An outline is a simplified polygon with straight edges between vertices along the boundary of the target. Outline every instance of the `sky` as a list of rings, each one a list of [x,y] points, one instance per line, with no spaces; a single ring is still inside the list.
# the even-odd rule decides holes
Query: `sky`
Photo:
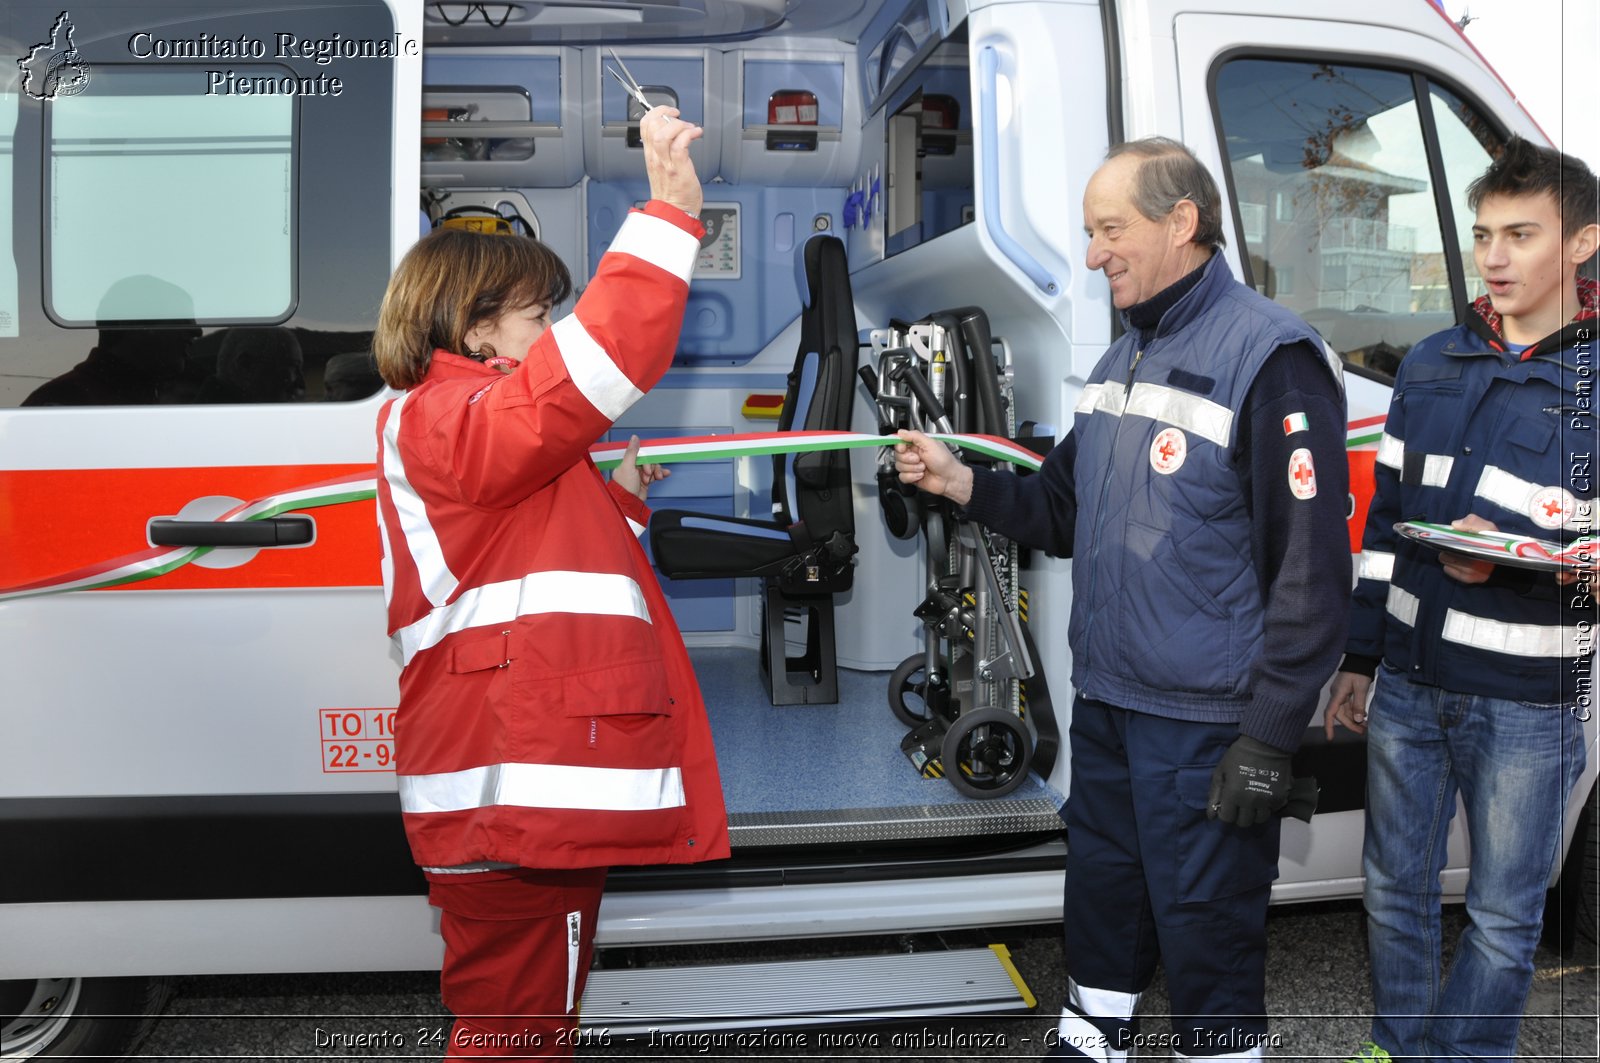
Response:
[[[1600,172],[1600,0],[1443,0],[1443,10],[1455,20],[1466,14],[1472,19],[1465,28],[1466,36],[1485,57],[1557,147],[1584,160],[1593,169]]]

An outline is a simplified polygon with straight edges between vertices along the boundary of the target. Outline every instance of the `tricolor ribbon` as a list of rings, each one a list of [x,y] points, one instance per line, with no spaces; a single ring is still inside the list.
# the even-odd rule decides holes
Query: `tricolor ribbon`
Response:
[[[181,547],[154,547],[29,583],[0,589],[0,602],[81,590],[92,590],[126,585],[159,577],[184,566],[211,551],[214,547]],[[371,473],[357,473],[277,493],[236,506],[214,519],[221,523],[268,519],[290,512],[371,499],[376,495],[376,479]]]
[[[641,465],[843,449],[890,446],[900,441],[895,437],[842,431],[797,432],[793,431],[676,438],[642,442],[637,460]],[[1043,464],[1039,455],[1003,438],[983,435],[929,433],[930,437],[964,450],[975,452],[1035,471]],[[589,454],[601,469],[610,469],[619,464],[627,444],[613,442],[593,445]]]
[[[847,432],[783,432],[671,438],[642,443],[638,458],[639,463],[656,464],[893,445],[896,437]],[[0,588],[0,602],[78,591],[119,587],[154,579],[187,565],[215,548],[208,547],[153,547],[25,584]],[[214,519],[223,522],[262,520],[292,512],[376,498],[376,479],[372,473],[358,473],[276,493],[236,506]],[[979,435],[941,434],[932,437],[974,452],[1034,470],[1042,466],[1039,456],[1003,438]],[[601,469],[614,468],[622,459],[626,443],[596,443],[589,454]]]

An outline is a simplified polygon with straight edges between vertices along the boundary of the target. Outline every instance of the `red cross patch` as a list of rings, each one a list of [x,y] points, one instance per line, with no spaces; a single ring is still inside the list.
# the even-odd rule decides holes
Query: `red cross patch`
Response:
[[[1298,499],[1307,500],[1315,497],[1317,493],[1317,483],[1311,452],[1305,448],[1298,448],[1290,456],[1288,466],[1288,483],[1292,494]]]
[[[1576,508],[1576,501],[1572,495],[1560,487],[1548,486],[1542,488],[1533,495],[1529,508],[1529,515],[1535,524],[1544,529],[1551,530],[1561,529],[1573,516]]]
[[[1180,429],[1169,427],[1157,434],[1151,446],[1149,456],[1152,467],[1160,474],[1170,475],[1183,465],[1187,454],[1187,444],[1185,435]]]

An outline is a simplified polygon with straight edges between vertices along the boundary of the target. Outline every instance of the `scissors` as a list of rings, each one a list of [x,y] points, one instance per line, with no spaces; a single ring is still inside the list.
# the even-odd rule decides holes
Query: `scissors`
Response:
[[[647,113],[654,106],[645,95],[639,84],[617,54],[614,49],[608,49],[615,64],[616,68],[608,68],[609,73],[620,83],[631,98],[640,103]]]

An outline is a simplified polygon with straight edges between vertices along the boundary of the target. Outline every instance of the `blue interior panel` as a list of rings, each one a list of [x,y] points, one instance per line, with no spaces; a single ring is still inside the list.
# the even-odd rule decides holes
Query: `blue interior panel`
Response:
[[[676,365],[743,365],[764,348],[800,313],[800,294],[796,286],[794,261],[798,246],[811,231],[818,214],[836,218],[845,194],[843,189],[708,185],[707,201],[739,204],[741,272],[740,278],[697,277],[690,290]],[[592,182],[588,189],[590,263],[596,263],[615,237],[630,208],[649,197],[645,182]]]
[[[544,56],[427,58],[423,64],[423,78],[425,87],[482,85],[489,86],[517,85],[527,89],[531,106],[531,121],[536,123],[561,124],[561,64],[558,55]]]
[[[672,89],[678,97],[678,108],[684,121],[705,125],[704,68],[702,59],[640,56],[629,54],[622,57],[628,70],[642,87],[662,86]],[[616,78],[606,74],[602,78],[601,105],[601,119],[603,123],[620,123],[628,120],[628,96]],[[602,65],[612,65],[608,54]]]

